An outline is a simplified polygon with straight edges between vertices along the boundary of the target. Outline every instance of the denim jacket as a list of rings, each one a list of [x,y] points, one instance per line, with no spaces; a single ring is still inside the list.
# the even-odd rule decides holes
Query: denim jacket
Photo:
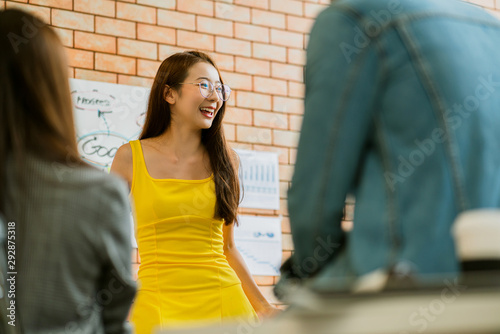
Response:
[[[297,276],[304,278],[313,276],[318,285],[335,281],[341,287],[349,286],[353,279],[379,269],[388,270],[401,265],[423,281],[429,275],[455,276],[460,270],[450,229],[459,212],[476,208],[500,207],[500,23],[480,7],[454,0],[341,0],[334,3],[319,15],[311,32],[307,51],[305,111],[288,205],[295,250],[289,265]],[[347,234],[340,229],[344,205],[347,194],[355,196],[354,228]]]

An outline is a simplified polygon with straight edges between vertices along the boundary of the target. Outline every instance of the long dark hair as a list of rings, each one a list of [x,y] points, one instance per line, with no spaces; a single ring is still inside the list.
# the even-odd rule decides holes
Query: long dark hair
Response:
[[[15,163],[17,172],[25,165],[27,155],[34,155],[49,161],[55,161],[65,164],[84,164],[78,154],[68,78],[68,69],[65,53],[61,43],[54,30],[32,15],[19,10],[0,11],[0,69],[0,208],[2,212],[5,198],[6,163],[8,158]],[[22,186],[22,174],[16,176]]]
[[[224,135],[222,123],[225,112],[226,103],[224,102],[215,117],[210,128],[202,130],[202,141],[208,153],[212,170],[213,170],[217,201],[215,213],[215,218],[224,219],[226,226],[237,221],[237,209],[239,204],[240,194],[239,180],[237,174],[237,157],[235,152],[228,147]],[[207,54],[197,51],[188,51],[174,54],[163,61],[159,68],[154,80],[149,99],[145,123],[140,139],[150,138],[159,136],[167,130],[171,123],[171,117],[170,106],[164,98],[164,89],[166,84],[173,89],[178,89],[187,76],[190,68],[199,62],[205,62],[213,66],[221,76],[216,64]]]

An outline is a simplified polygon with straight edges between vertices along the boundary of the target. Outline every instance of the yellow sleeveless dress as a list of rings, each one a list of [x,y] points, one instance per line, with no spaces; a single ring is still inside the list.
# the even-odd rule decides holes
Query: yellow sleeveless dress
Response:
[[[133,179],[131,187],[131,194],[135,203],[135,211],[137,227],[136,235],[141,262],[138,274],[139,289],[132,309],[131,320],[137,334],[150,334],[155,329],[190,325],[200,321],[212,324],[238,320],[253,323],[258,322],[258,318],[243,290],[239,279],[228,263],[223,252],[223,220],[213,219],[216,204],[215,185],[212,174],[209,178],[200,180],[160,179],[153,179],[147,171],[140,141],[130,141],[133,155]]]

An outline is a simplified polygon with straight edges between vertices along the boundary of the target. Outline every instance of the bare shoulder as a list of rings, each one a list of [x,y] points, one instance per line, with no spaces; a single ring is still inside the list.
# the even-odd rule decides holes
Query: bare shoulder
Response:
[[[122,177],[122,178],[126,180],[130,188],[132,183],[133,171],[133,160],[132,149],[130,143],[126,143],[119,148],[116,153],[111,167],[111,172]]]

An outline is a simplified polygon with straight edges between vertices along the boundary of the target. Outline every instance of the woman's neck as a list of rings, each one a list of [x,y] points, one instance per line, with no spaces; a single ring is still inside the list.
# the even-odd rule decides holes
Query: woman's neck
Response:
[[[167,131],[154,139],[164,152],[167,152],[177,159],[180,160],[185,160],[204,152],[204,147],[201,138],[201,130],[195,130],[176,126],[172,123]]]

